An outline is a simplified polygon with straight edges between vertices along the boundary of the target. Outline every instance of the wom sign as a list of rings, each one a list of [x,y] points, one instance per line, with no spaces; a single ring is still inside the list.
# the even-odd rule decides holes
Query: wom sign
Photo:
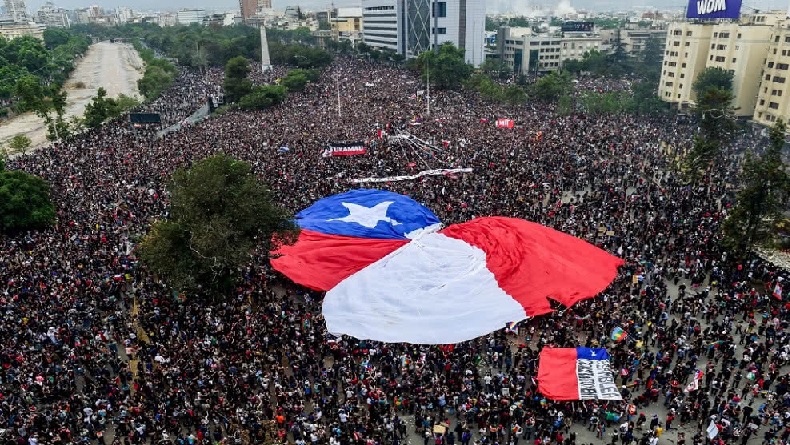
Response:
[[[739,17],[742,4],[742,0],[690,0],[688,5],[686,18],[708,19],[736,19]]]

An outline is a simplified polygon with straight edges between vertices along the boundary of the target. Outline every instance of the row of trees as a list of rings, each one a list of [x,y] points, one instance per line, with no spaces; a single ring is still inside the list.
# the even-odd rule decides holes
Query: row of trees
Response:
[[[176,60],[180,66],[203,68],[210,66],[225,66],[232,58],[243,57],[249,60],[259,60],[261,44],[259,29],[244,25],[222,27],[206,27],[195,24],[188,26],[161,27],[154,24],[126,24],[118,27],[106,27],[95,25],[79,25],[74,27],[75,31],[101,39],[124,38],[145,43],[145,47],[136,47],[142,53],[150,49]],[[268,29],[267,34],[271,60],[274,64],[295,66],[301,68],[321,68],[332,62],[332,56],[328,52],[315,47],[316,40],[308,28],[298,28],[294,30],[284,30]],[[163,69],[164,73],[157,72],[153,79],[161,79],[169,70]],[[342,49],[343,45],[338,45],[338,50]]]
[[[143,96],[148,100],[152,100],[159,96],[161,93],[172,85],[178,73],[177,67],[170,61],[157,56],[155,51],[143,45],[139,40],[134,40],[134,46],[141,58],[145,63],[145,71],[143,77],[138,80],[138,89]]]
[[[291,69],[284,77],[279,80],[277,85],[271,85],[253,86],[251,81],[247,77],[250,71],[249,61],[242,57],[236,57],[226,63],[224,88],[226,101],[230,103],[237,103],[239,107],[245,110],[251,110],[262,109],[282,103],[286,98],[289,92],[302,92],[308,83],[317,81],[320,75],[318,70]]]
[[[59,92],[74,67],[75,59],[86,52],[91,41],[85,37],[63,29],[52,28],[44,31],[44,41],[29,36],[16,38],[10,40],[0,37],[0,98],[12,102],[14,112],[38,111],[45,105],[52,103],[53,95]],[[0,110],[0,117],[9,114],[9,109]]]

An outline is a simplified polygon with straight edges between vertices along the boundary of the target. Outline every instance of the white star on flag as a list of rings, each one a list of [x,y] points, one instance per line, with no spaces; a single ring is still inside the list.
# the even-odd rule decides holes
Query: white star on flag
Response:
[[[386,215],[388,208],[393,202],[391,201],[384,201],[370,208],[351,203],[342,202],[342,205],[349,210],[349,215],[342,218],[329,219],[328,221],[341,221],[349,223],[356,223],[368,228],[375,228],[379,221],[383,221],[392,225],[400,225],[401,223],[387,216]]]

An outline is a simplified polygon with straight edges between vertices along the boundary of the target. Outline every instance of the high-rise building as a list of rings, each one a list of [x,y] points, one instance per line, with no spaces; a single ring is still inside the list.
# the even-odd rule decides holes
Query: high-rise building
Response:
[[[697,77],[705,68],[717,67],[733,73],[733,89],[735,114],[739,116],[752,116],[758,106],[758,91],[764,90],[763,67],[769,52],[769,46],[772,42],[772,35],[776,34],[775,27],[784,16],[784,13],[769,13],[745,16],[738,22],[724,22],[702,23],[679,22],[671,24],[668,30],[661,76],[658,93],[664,101],[674,103],[682,108],[693,104],[696,100],[692,86]]]
[[[25,2],[24,0],[4,0],[4,6],[6,14],[11,18],[13,22],[20,23],[27,22],[28,20]]]
[[[260,11],[272,10],[272,0],[257,0],[257,9]]]
[[[370,46],[382,49],[389,49],[401,54],[404,54],[405,30],[402,18],[402,13],[404,4],[403,0],[362,0],[362,12],[363,18],[362,23],[363,41]],[[404,35],[400,34],[403,29]]]
[[[362,0],[362,27],[364,43],[374,47],[391,49],[409,58],[448,42],[464,50],[466,61],[477,66],[484,60],[483,45],[485,26],[485,3],[477,0],[450,0],[446,1],[428,0]]]
[[[258,7],[258,0],[239,0],[240,12],[242,20],[246,21],[250,18],[256,15]]]
[[[753,117],[755,121],[767,125],[771,125],[780,118],[786,122],[790,119],[790,93],[788,89],[790,73],[790,21],[786,21],[773,28],[767,55],[762,74],[760,78],[761,84],[759,88]]]

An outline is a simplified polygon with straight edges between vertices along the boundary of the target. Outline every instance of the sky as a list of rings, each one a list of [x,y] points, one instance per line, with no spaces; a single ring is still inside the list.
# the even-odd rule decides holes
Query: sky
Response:
[[[107,8],[114,8],[120,6],[127,6],[134,10],[159,10],[166,4],[168,10],[177,10],[181,8],[189,8],[202,7],[212,10],[219,11],[238,9],[239,5],[238,0],[169,0],[165,2],[158,0],[52,0],[56,6],[70,9],[97,5]],[[596,11],[620,11],[633,8],[670,9],[683,9],[688,0],[570,0],[571,5],[575,8]],[[553,9],[560,3],[568,0],[470,0],[474,1],[486,1],[489,14],[511,12],[524,12],[529,10],[531,5],[541,5],[546,9]],[[333,0],[273,0],[274,9],[283,9],[287,6],[296,5],[309,9],[326,9],[331,5]],[[743,0],[742,13],[752,12],[753,8],[765,9],[787,9],[790,0]],[[334,6],[360,6],[360,0],[334,0]],[[26,0],[28,10],[34,11],[47,0]]]

